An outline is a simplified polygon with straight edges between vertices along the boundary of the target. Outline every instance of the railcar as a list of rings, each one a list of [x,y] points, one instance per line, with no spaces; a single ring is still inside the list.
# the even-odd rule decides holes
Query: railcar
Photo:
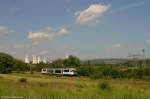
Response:
[[[77,75],[77,70],[74,68],[43,68],[41,71],[42,74],[49,74],[60,75],[64,75],[73,76]]]

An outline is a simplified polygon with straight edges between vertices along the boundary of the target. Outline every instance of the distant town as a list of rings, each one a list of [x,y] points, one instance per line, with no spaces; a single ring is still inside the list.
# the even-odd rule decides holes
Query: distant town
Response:
[[[37,56],[33,55],[30,57],[27,55],[26,54],[24,61],[26,63],[38,64],[42,62],[43,63],[48,63],[46,62],[52,63],[53,61],[54,60],[49,60],[44,57]],[[64,59],[68,59],[69,58],[69,54],[67,54],[62,58]]]

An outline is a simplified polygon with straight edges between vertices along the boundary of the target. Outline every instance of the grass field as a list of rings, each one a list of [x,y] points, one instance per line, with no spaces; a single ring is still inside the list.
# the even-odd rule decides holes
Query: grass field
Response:
[[[0,74],[0,94],[1,98],[0,99],[13,96],[19,97],[25,99],[150,99],[150,81],[134,80],[104,80],[92,80],[88,78],[82,77],[61,77],[51,76],[36,74],[30,75],[32,74]],[[100,88],[101,83],[105,83],[104,82],[108,84],[108,88],[104,89]],[[28,82],[24,83],[19,82],[20,77],[21,78],[26,78]]]

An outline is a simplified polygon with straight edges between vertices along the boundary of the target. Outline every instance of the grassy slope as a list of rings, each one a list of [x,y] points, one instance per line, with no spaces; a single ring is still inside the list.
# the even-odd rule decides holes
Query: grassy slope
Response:
[[[103,81],[101,80],[91,80],[87,78],[79,77],[56,77],[52,76],[50,77],[45,75],[45,76],[38,74],[31,75],[29,74],[14,74],[4,75],[0,74],[0,96],[22,96],[26,99],[148,99],[150,96],[150,81],[145,81],[125,80],[108,80],[107,82],[109,83],[110,87],[109,89],[103,90],[98,87],[98,83]],[[27,78],[28,82],[24,84],[17,81],[20,78],[23,77]]]

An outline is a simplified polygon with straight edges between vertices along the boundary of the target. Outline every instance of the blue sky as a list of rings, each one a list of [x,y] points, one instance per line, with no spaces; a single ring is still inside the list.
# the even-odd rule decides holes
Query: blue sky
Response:
[[[78,56],[82,59],[101,58],[126,58],[130,54],[139,54],[143,48],[146,50],[146,56],[149,57],[150,55],[150,18],[149,20],[150,15],[149,11],[150,7],[150,0],[0,0],[0,51],[9,53],[14,56],[18,58],[23,58],[27,54],[30,56],[35,55],[48,57],[52,59],[55,58],[62,57],[66,54],[70,54]]]

